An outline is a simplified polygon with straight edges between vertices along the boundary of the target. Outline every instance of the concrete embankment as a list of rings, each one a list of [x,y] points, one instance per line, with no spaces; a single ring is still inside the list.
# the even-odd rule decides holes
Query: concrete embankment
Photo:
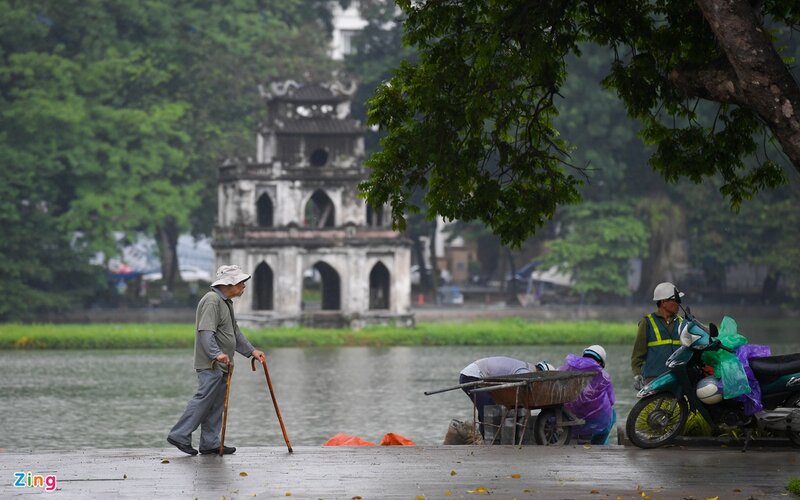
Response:
[[[791,478],[800,476],[800,454],[790,449],[754,448],[743,454],[738,448],[714,447],[675,447],[650,451],[620,446],[575,446],[555,447],[531,446],[441,446],[348,448],[296,447],[291,455],[284,447],[241,447],[234,455],[189,457],[172,448],[156,449],[96,449],[50,452],[0,452],[1,498],[44,492],[44,487],[14,486],[16,473],[56,477],[56,498],[211,498],[396,499],[481,498],[589,499],[778,498],[792,497],[785,488]]]

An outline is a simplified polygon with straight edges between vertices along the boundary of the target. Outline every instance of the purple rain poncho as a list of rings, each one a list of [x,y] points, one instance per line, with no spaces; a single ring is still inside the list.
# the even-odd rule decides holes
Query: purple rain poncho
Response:
[[[763,357],[771,355],[771,351],[768,346],[753,344],[745,344],[736,349],[736,355],[743,367],[751,389],[750,393],[738,396],[736,400],[744,403],[744,413],[749,416],[763,410],[763,405],[761,399],[761,391],[760,386],[749,364],[749,358],[754,357]]]
[[[557,369],[563,371],[593,371],[597,373],[576,399],[563,406],[577,417],[585,420],[585,424],[574,429],[578,436],[585,436],[608,432],[614,421],[614,413],[613,406],[615,402],[615,394],[610,375],[600,366],[596,360],[586,357],[569,354],[565,360],[565,364]]]

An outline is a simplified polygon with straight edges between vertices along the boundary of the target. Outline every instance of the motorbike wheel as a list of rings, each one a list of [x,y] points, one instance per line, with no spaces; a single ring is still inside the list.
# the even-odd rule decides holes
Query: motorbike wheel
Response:
[[[795,447],[800,447],[800,432],[792,431],[787,431],[787,435],[790,440]],[[800,394],[794,396],[788,400],[787,405],[789,407],[796,408],[800,408]]]
[[[564,445],[569,442],[571,435],[571,426],[557,427],[557,419],[556,412],[551,408],[542,409],[537,417],[533,429],[535,442],[540,445]],[[561,418],[566,418],[563,414]]]
[[[651,395],[642,399],[636,403],[628,415],[626,423],[626,431],[628,439],[635,445],[641,448],[654,448],[670,444],[682,430],[688,418],[688,405],[684,398],[677,399],[673,394],[665,392]]]

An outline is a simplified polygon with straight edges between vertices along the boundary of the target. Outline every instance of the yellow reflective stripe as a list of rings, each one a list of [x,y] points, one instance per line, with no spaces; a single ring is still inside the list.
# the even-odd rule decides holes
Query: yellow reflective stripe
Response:
[[[652,314],[648,314],[647,316],[652,326],[656,338],[655,342],[648,343],[648,345],[660,345],[664,343],[661,336],[660,331],[656,323]]]
[[[669,338],[663,340],[659,329],[652,314],[648,314],[647,317],[650,322],[655,334],[656,340],[647,343],[648,347],[654,346],[665,345],[681,345],[680,339],[676,340]],[[682,319],[678,316],[677,320],[680,323]]]
[[[665,345],[681,345],[681,344],[680,340],[674,340],[668,339],[666,340],[665,340],[649,342],[647,344],[648,347],[652,346]]]

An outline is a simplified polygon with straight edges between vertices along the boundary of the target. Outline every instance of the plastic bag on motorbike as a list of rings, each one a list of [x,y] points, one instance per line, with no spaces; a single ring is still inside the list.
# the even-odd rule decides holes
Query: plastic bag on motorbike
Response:
[[[722,380],[725,399],[732,399],[745,394],[750,394],[752,390],[742,363],[737,355],[723,350],[703,353],[703,361],[714,368],[715,375]],[[738,334],[736,321],[726,315],[722,320],[719,330],[719,339],[722,344],[734,350],[748,343],[747,338]]]
[[[744,403],[744,411],[745,415],[752,415],[764,409],[761,400],[761,392],[760,385],[749,365],[749,359],[752,357],[761,357],[770,356],[771,352],[768,346],[753,344],[747,344],[738,348],[736,354],[742,364],[751,388],[751,393],[741,395],[736,399]]]

